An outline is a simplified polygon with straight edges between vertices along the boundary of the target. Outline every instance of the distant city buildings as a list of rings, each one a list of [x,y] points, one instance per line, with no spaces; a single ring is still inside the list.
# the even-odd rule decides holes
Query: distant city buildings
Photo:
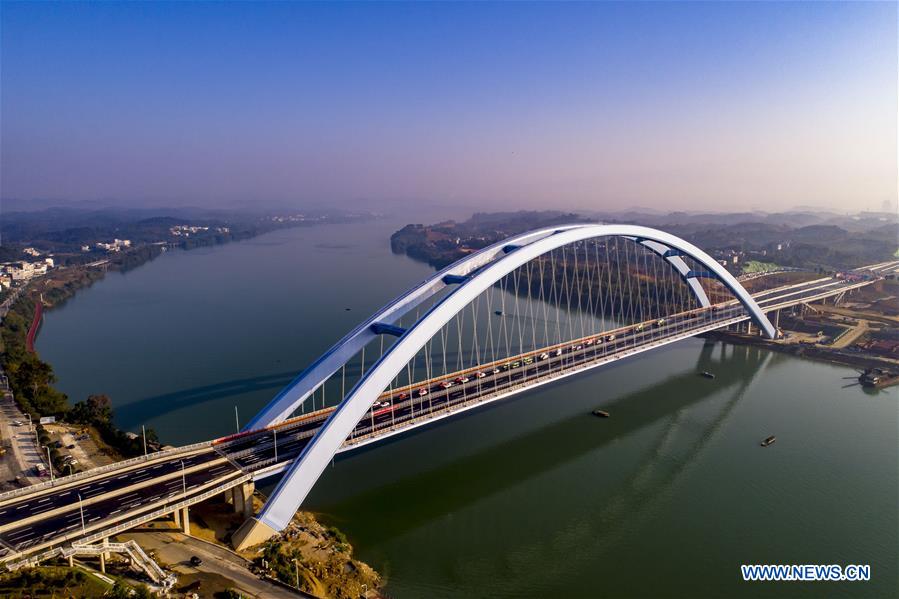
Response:
[[[294,214],[296,215],[278,216],[272,216],[271,220],[278,223],[295,222],[318,221],[323,221],[327,218],[323,216],[313,217],[309,217],[303,214]]]
[[[7,263],[0,265],[0,288],[10,288],[12,284],[27,281],[34,277],[46,274],[48,270],[54,268],[54,262],[52,258],[46,258],[34,262],[24,261],[18,261]],[[28,252],[26,252],[30,255],[35,255]]]
[[[170,228],[169,231],[174,236],[179,236],[188,237],[192,234],[209,231],[210,227],[206,226],[184,225],[178,225]],[[215,227],[213,230],[217,233],[230,233],[230,228],[226,227]]]
[[[41,253],[36,249],[32,247],[28,247],[23,250],[23,252],[27,255],[31,255],[29,256],[37,257],[41,255]]]
[[[124,249],[131,247],[131,241],[126,239],[127,240],[114,239],[111,243],[99,242],[96,245],[97,248],[109,252],[118,252]],[[85,251],[84,248],[90,246],[83,246],[81,251]]]

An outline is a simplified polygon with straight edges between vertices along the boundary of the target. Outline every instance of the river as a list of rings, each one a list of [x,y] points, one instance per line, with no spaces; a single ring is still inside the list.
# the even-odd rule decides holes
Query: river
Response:
[[[871,394],[849,384],[853,369],[745,347],[693,339],[549,385],[338,460],[319,482],[305,505],[346,532],[362,558],[386,576],[391,597],[756,596],[893,596],[897,593],[899,529],[899,442],[896,389]],[[377,307],[431,273],[430,266],[390,253],[388,236],[405,222],[387,221],[283,230],[242,242],[188,251],[172,251],[133,271],[113,274],[46,315],[36,348],[54,367],[60,388],[76,401],[96,392],[111,396],[119,426],[138,432],[142,424],[155,428],[166,443],[182,444],[232,433],[308,363]],[[744,583],[739,575],[741,563],[871,564],[872,581],[851,583]],[[775,445],[762,449],[758,442],[770,433],[778,435]],[[588,412],[600,406],[613,415],[598,420]],[[696,375],[701,369],[716,372],[714,381]]]

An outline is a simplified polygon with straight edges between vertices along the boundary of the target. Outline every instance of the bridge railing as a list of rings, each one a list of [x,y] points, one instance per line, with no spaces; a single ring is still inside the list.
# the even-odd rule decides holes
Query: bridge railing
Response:
[[[165,516],[185,507],[188,507],[223,492],[228,489],[253,479],[252,474],[243,474],[234,478],[230,478],[226,481],[208,488],[206,491],[183,499],[174,503],[166,504],[162,507],[127,520],[111,528],[105,528],[91,534],[83,536],[76,532],[67,534],[53,541],[53,547],[20,560],[13,561],[13,556],[5,566],[11,570],[27,566],[35,565],[60,553],[60,546],[68,542],[86,545],[115,535],[138,526],[146,522]]]
[[[611,352],[597,354],[582,362],[569,365],[560,370],[552,370],[532,377],[525,380],[500,387],[483,394],[473,392],[469,396],[432,410],[425,408],[418,412],[398,416],[392,423],[367,432],[349,437],[337,452],[349,451],[388,436],[404,432],[438,419],[485,404],[533,387],[639,353],[643,351],[747,320],[751,317],[746,314],[741,314],[702,324],[697,328],[650,340],[638,346],[625,348]],[[274,475],[288,467],[294,458],[276,460],[273,456],[255,463],[244,471],[252,472],[256,480]],[[293,438],[312,437],[317,431],[312,430],[297,435]],[[228,457],[238,457],[253,453],[251,448]]]
[[[51,488],[98,475],[107,472],[143,462],[154,461],[158,459],[185,453],[211,445],[212,441],[205,441],[189,445],[173,448],[108,464],[70,475],[56,478],[24,487],[0,493],[0,502],[10,498],[28,494],[45,489]]]

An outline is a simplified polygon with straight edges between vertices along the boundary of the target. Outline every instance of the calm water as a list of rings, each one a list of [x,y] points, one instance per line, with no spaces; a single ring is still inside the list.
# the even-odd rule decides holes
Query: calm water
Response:
[[[346,531],[361,556],[389,578],[388,593],[396,597],[752,596],[892,596],[896,595],[899,482],[897,390],[870,395],[855,387],[843,388],[854,370],[747,348],[692,340],[558,383],[337,461],[321,480],[306,504]],[[374,309],[432,272],[427,266],[390,253],[387,239],[400,222],[285,230],[240,243],[189,252],[172,252],[126,275],[114,274],[47,315],[37,348],[55,367],[60,387],[74,399],[101,392],[112,396],[120,426],[137,431],[142,423],[154,427],[167,442],[186,443],[233,432],[236,407],[243,423],[299,370]],[[870,583],[766,584],[740,582],[740,563],[871,563],[874,578]],[[588,415],[598,405],[612,413],[607,421]],[[776,433],[776,445],[762,449],[759,440]],[[697,370],[714,370],[715,381],[696,376]]]

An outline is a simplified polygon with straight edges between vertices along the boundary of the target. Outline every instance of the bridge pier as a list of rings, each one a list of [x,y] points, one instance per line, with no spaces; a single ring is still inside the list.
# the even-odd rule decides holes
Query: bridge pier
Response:
[[[280,532],[255,517],[248,518],[232,536],[232,544],[235,550],[240,551],[261,543],[278,534]]]
[[[181,508],[182,514],[181,513],[182,527],[182,532],[186,535],[190,536],[191,532],[190,527],[189,511],[189,507],[185,506],[184,508]]]
[[[180,509],[176,509],[173,513],[173,517],[175,526],[180,529],[181,527]]]
[[[234,513],[242,513],[245,518],[250,518],[253,514],[253,496],[255,489],[254,482],[250,481],[232,488],[231,491],[233,499],[233,505]]]

